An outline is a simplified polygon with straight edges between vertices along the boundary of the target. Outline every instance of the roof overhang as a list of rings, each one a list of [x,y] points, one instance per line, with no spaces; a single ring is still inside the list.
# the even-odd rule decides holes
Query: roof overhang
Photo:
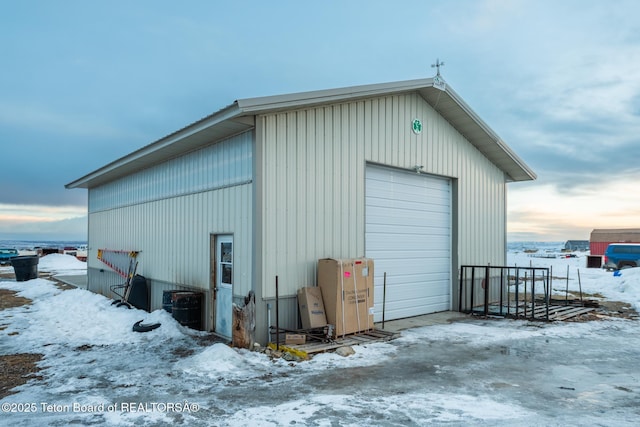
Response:
[[[426,101],[444,118],[486,157],[501,169],[505,174],[508,181],[527,181],[536,179],[536,174],[526,164],[461,98],[458,94],[447,85],[446,89],[443,91],[433,86],[420,89],[419,92]]]
[[[507,181],[519,181],[534,180],[537,176],[448,85],[436,85],[433,78],[369,85],[265,97],[241,99],[215,113],[123,157],[66,185],[65,188],[92,188],[154,165],[222,139],[253,129],[256,115],[343,102],[347,102],[380,96],[416,92],[484,155],[505,173]]]

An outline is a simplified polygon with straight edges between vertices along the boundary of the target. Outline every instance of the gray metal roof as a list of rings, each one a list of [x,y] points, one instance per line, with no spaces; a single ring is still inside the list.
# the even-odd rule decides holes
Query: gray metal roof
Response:
[[[255,126],[255,115],[309,107],[402,93],[417,92],[462,135],[490,160],[504,171],[509,181],[519,181],[534,180],[537,176],[462,99],[448,84],[443,91],[435,86],[433,78],[423,79],[290,94],[255,98],[240,99],[228,106],[208,116],[100,168],[66,185],[65,188],[91,188],[157,164],[186,152],[191,151],[215,141],[249,130]]]
[[[595,229],[591,231],[590,238],[590,242],[633,242],[640,241],[640,229],[636,228],[631,228],[629,229]]]

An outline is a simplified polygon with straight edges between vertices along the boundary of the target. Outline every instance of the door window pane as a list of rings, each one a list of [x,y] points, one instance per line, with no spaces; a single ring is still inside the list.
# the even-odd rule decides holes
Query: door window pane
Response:
[[[232,261],[233,256],[232,251],[232,243],[230,242],[224,242],[226,243],[221,243],[221,262],[226,263],[231,263]]]
[[[222,283],[231,284],[232,282],[232,265],[227,264],[223,264],[222,267],[222,275],[221,280],[222,278]]]

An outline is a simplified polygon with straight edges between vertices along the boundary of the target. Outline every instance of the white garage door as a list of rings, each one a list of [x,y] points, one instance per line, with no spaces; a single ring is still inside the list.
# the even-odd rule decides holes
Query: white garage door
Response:
[[[375,264],[375,321],[381,321],[383,308],[383,275],[387,272],[386,289],[385,320],[397,319],[446,310],[450,310],[451,280],[451,191],[450,180],[427,175],[407,172],[376,166],[366,166],[366,256],[373,259]]]

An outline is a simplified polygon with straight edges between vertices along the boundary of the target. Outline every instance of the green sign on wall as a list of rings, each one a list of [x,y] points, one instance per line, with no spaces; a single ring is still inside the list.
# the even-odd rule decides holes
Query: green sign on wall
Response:
[[[420,134],[422,131],[423,126],[422,122],[418,119],[417,118],[412,121],[412,129],[415,134]]]

